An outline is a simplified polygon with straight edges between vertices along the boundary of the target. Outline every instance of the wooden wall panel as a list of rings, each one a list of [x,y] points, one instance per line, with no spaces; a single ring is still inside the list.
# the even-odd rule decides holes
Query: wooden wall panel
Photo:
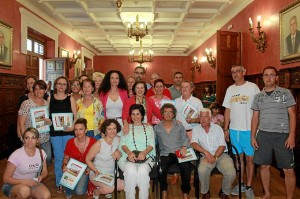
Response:
[[[24,80],[25,76],[17,75],[13,75],[0,73],[0,130],[1,128],[0,135],[0,158],[5,157],[8,152],[13,145],[12,141],[12,137],[14,137],[16,132],[10,132],[9,129],[13,129],[16,125],[17,117],[17,105],[19,97],[23,95],[24,89]]]

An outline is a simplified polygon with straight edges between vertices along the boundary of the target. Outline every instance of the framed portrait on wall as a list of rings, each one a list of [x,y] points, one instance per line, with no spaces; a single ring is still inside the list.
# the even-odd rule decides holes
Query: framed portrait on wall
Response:
[[[0,21],[0,67],[3,68],[10,69],[12,66],[12,59],[13,53],[12,48],[13,30],[13,28],[9,25],[5,23],[2,21]]]
[[[59,57],[65,58],[69,58],[69,51],[66,50],[66,49],[59,47]]]
[[[296,62],[300,61],[300,25],[297,26],[297,21],[300,22],[300,11],[299,13],[300,5],[300,1],[297,1],[289,5],[280,11],[279,15],[280,19],[280,60],[282,64],[288,64],[286,63]]]

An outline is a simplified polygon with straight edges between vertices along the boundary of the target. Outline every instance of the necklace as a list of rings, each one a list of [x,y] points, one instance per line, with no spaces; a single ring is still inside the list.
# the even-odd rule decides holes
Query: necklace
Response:
[[[78,148],[79,151],[83,153],[85,152],[86,148],[86,143],[87,145],[86,141],[87,139],[86,138],[88,137],[85,136],[84,144],[83,147],[79,145],[81,144],[82,146],[81,142],[79,142],[78,138],[75,139],[75,143]]]
[[[138,150],[137,147],[135,140],[134,131],[134,125],[132,125],[133,140],[134,145],[136,149],[137,150]],[[146,148],[147,146],[147,141],[148,139],[147,138],[146,129],[144,124],[142,124],[144,131],[144,132],[146,139]]]

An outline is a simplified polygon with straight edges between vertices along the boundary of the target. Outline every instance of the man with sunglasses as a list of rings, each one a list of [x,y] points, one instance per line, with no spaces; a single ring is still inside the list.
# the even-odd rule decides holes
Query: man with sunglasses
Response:
[[[276,85],[278,79],[276,67],[268,66],[263,69],[263,79],[265,86],[261,92],[255,96],[252,107],[253,113],[251,128],[252,136],[252,144],[255,149],[254,158],[254,162],[259,165],[261,165],[260,172],[262,182],[264,189],[264,194],[263,198],[267,199],[270,198],[270,166],[272,162],[274,152],[275,157],[278,168],[282,168],[285,174],[286,199],[292,199],[294,194],[296,179],[294,169],[294,160],[293,149],[295,146],[296,120],[296,109],[295,107],[296,103],[294,97],[288,89],[282,88]]]
[[[260,91],[257,85],[251,82],[245,81],[244,77],[246,70],[243,66],[239,65],[234,65],[231,69],[232,78],[236,82],[228,88],[223,102],[223,106],[225,107],[224,120],[224,129],[225,137],[226,141],[229,141],[229,135],[231,143],[238,149],[238,151],[241,161],[241,172],[242,184],[241,191],[245,193],[247,198],[254,198],[254,194],[253,190],[251,186],[253,177],[254,169],[253,157],[254,153],[254,149],[251,144],[251,120],[253,112],[251,108],[254,97]],[[247,180],[246,184],[243,183],[245,166],[244,163],[244,158],[246,155],[246,170]],[[231,193],[233,195],[239,195],[239,186],[234,187]]]

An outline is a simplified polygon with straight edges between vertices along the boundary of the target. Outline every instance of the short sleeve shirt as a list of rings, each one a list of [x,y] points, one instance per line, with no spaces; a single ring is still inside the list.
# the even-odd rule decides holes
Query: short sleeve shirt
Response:
[[[208,134],[201,125],[194,126],[192,130],[192,136],[191,143],[195,143],[199,144],[202,148],[206,150],[213,155],[214,155],[217,150],[220,146],[227,146],[225,141],[224,134],[224,133],[221,127],[218,125],[211,123],[210,124],[210,128]],[[228,151],[227,150],[227,148],[226,148],[224,152]]]
[[[253,111],[259,111],[259,129],[265,131],[270,132],[289,133],[289,121],[288,108],[296,104],[294,97],[288,89],[282,88],[277,86],[273,92],[270,96],[266,94],[265,90],[261,91],[260,93],[255,96],[252,107]]]
[[[251,121],[253,112],[251,108],[255,95],[260,92],[260,91],[257,85],[251,82],[246,81],[243,85],[238,86],[234,84],[235,85],[232,85],[227,89],[223,104],[224,107],[230,109],[230,129],[247,131],[251,130]]]
[[[8,160],[10,162],[17,167],[13,175],[13,178],[20,179],[32,179],[37,176],[37,175],[40,170],[41,165],[42,163],[39,149],[36,148],[36,152],[35,152],[34,156],[28,156],[25,151],[24,147],[21,147],[15,151],[11,154]],[[45,160],[47,156],[45,152],[42,149],[43,159]]]

